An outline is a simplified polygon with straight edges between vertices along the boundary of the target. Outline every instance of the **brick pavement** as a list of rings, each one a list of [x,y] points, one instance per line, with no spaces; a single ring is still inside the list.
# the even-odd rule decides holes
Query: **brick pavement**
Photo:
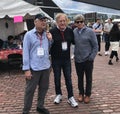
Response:
[[[45,106],[50,110],[51,114],[120,114],[120,98],[119,100],[120,94],[120,62],[113,61],[114,65],[113,66],[107,65],[109,57],[107,57],[103,55],[104,56],[96,56],[95,63],[94,62],[93,82],[93,87],[92,92],[91,101],[89,104],[79,103],[79,107],[78,108],[74,108],[70,107],[71,106],[67,104],[67,94],[63,76],[62,77],[62,82],[63,98],[62,102],[58,105],[53,104],[54,96],[55,98],[54,86],[54,82],[53,73],[51,73],[50,80],[50,84],[48,92],[46,97]],[[2,71],[0,75],[0,114],[21,114],[23,106],[23,102],[24,90],[25,82],[22,71],[18,73],[17,71],[12,72],[10,77],[8,76],[8,72]],[[77,78],[74,65],[74,62],[72,62],[72,76],[74,92],[75,97],[77,100],[78,95],[77,82]],[[36,110],[36,106],[37,90],[36,90],[33,102],[33,105],[30,114],[37,114]],[[104,43],[101,45],[104,46]]]

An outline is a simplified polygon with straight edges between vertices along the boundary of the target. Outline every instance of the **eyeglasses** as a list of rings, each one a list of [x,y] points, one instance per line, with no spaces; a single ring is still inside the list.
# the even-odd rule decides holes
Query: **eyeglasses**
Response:
[[[75,21],[75,23],[80,24],[78,23],[83,23],[85,21]]]

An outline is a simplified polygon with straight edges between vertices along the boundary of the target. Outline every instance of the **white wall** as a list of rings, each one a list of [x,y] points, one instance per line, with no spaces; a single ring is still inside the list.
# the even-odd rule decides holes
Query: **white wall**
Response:
[[[0,20],[0,39],[5,40],[7,39],[8,35],[14,35],[15,34],[14,31],[14,27],[13,20],[9,20],[4,19]],[[5,25],[6,21],[8,23],[8,27],[7,29]]]
[[[10,35],[13,35],[14,36],[19,34],[24,31],[24,22],[20,23],[14,23],[12,19],[11,20],[5,19],[1,19],[0,22],[0,39],[4,40],[4,41],[8,39],[6,38]],[[6,21],[8,23],[8,27],[7,29],[5,25]]]
[[[17,35],[23,32],[24,30],[24,22],[19,22],[21,23],[14,23],[14,31],[15,35]]]

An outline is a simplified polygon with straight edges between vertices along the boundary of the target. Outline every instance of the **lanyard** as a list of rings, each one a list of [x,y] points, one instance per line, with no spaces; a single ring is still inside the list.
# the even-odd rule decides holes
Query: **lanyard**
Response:
[[[60,32],[62,36],[63,41],[65,41],[64,35],[64,31],[60,31]]]
[[[42,45],[42,34],[41,36],[38,32],[38,36],[40,41],[40,48]]]

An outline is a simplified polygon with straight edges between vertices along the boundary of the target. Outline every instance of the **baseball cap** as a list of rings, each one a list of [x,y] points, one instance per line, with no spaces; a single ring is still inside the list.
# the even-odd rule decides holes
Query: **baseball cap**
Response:
[[[48,18],[44,15],[46,14],[40,13],[36,15],[35,18],[36,19],[46,19]]]

